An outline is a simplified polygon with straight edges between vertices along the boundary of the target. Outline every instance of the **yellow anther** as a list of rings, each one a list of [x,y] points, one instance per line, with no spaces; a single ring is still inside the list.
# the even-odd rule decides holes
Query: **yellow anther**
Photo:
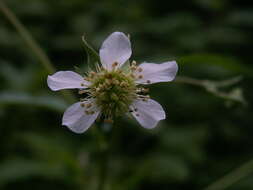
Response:
[[[91,79],[88,77],[83,77],[84,80],[90,81]]]
[[[113,77],[111,73],[109,73],[105,75],[106,78],[111,79],[113,78],[111,77]]]
[[[86,104],[86,108],[90,108],[92,105],[93,104],[90,103]]]
[[[81,86],[85,86],[84,83],[81,83]]]
[[[81,107],[85,107],[85,104],[83,103],[81,103]]]
[[[109,85],[113,82],[111,81],[113,80],[107,79],[105,80],[105,84]]]
[[[130,74],[131,77],[134,78],[135,78],[135,75],[134,74]]]
[[[84,90],[80,90],[79,89],[78,94],[84,94],[86,92]]]
[[[130,67],[132,71],[134,71],[138,68],[136,66],[132,66]]]
[[[108,118],[109,119],[104,119],[104,122],[107,123],[113,123],[113,120]]]
[[[131,64],[134,66],[137,64],[135,60],[133,60]]]
[[[91,77],[94,77],[96,74],[96,72],[92,71],[89,73]]]
[[[119,85],[119,81],[117,80],[115,80],[114,79],[113,84],[118,85]]]
[[[114,62],[112,65],[112,67],[116,67],[118,64],[118,62]]]
[[[147,93],[149,92],[149,89],[148,88],[144,88],[143,87],[142,92]]]
[[[142,72],[144,70],[140,67],[138,67],[138,72]]]
[[[128,84],[127,83],[123,81],[123,82],[120,83],[121,88],[122,87],[124,87]]]
[[[99,92],[101,88],[97,87],[95,87],[95,91],[98,92]]]

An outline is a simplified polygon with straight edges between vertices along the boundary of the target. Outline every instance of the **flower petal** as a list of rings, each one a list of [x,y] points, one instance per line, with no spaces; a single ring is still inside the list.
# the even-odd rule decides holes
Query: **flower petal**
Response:
[[[136,75],[136,83],[143,84],[150,84],[160,82],[167,82],[172,81],[175,77],[178,70],[178,66],[176,62],[177,61],[169,61],[171,62],[166,62],[161,64],[147,63],[143,63],[139,65],[134,74]]]
[[[88,109],[82,106],[82,104],[85,104],[92,103],[91,101],[87,101],[85,102],[78,102],[70,106],[64,113],[62,121],[62,125],[63,125],[67,126],[70,130],[76,133],[82,133],[86,131],[94,122],[98,116],[100,112],[98,109],[95,109],[95,106],[88,108]],[[91,110],[95,112],[92,114],[88,114],[84,111],[88,111],[86,110]]]
[[[50,89],[54,91],[55,91],[63,89],[84,88],[87,88],[85,87],[89,85],[89,82],[85,80],[84,79],[82,76],[74,72],[70,71],[59,71],[52,75],[49,75],[47,79],[47,83]]]
[[[115,68],[119,67],[127,61],[130,57],[132,53],[130,40],[129,39],[124,33],[120,32],[114,32],[104,41],[100,49],[99,55],[100,55],[101,62],[104,68],[108,70],[110,70],[114,67],[111,66],[116,62],[119,64]]]
[[[146,100],[148,101],[138,100],[136,100],[129,108],[133,110],[132,114],[139,123],[145,128],[146,128],[150,129],[155,127],[159,121],[165,119],[166,117],[165,113],[161,105],[157,102],[151,99]]]

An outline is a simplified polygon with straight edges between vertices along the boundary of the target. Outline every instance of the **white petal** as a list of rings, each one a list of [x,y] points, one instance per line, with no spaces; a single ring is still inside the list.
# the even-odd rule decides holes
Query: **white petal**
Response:
[[[100,112],[99,110],[91,107],[87,110],[92,110],[96,113],[92,114],[86,114],[85,111],[87,108],[81,106],[82,103],[92,103],[91,101],[88,101],[84,102],[78,102],[70,106],[64,113],[62,121],[62,125],[63,125],[67,126],[70,130],[76,133],[82,133],[86,131],[94,122],[98,116]]]
[[[50,89],[54,91],[60,90],[63,89],[83,88],[87,88],[85,87],[89,85],[89,82],[85,80],[84,79],[82,76],[74,72],[70,71],[59,71],[52,75],[49,75],[47,79],[47,83]],[[83,84],[84,86],[81,85]]]
[[[135,118],[144,128],[148,128],[149,129],[153,128],[157,125],[159,121],[165,119],[166,117],[165,113],[161,105],[157,102],[151,99],[146,100],[148,101],[138,100],[136,100],[130,107],[132,110],[137,109],[137,111],[133,111],[132,114]]]
[[[142,63],[137,67],[142,69],[137,69],[134,74],[136,75],[136,83],[143,84],[150,84],[160,82],[165,82],[172,81],[175,77],[178,70],[178,66],[176,62],[177,61],[169,61],[171,62],[166,62],[161,64],[147,63]]]
[[[132,53],[130,40],[129,39],[124,33],[120,32],[114,32],[104,41],[100,49],[99,55],[100,55],[101,62],[104,68],[108,70],[111,70],[112,68],[112,64],[116,62],[118,63],[117,67],[119,67],[127,61],[130,57]]]

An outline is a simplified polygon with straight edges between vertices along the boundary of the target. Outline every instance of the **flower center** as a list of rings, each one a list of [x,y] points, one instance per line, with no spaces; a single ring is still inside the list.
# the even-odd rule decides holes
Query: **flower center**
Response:
[[[136,87],[135,82],[133,77],[125,73],[121,69],[113,70],[112,71],[102,70],[97,73],[90,73],[90,80],[91,84],[89,87],[89,93],[95,100],[96,105],[99,107],[106,118],[113,118],[117,116],[125,113],[129,111],[129,106],[133,101],[136,97]]]

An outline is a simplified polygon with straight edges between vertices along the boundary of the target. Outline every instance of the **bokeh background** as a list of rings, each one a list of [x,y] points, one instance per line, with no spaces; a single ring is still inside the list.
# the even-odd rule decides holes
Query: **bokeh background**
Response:
[[[158,63],[176,59],[179,65],[178,80],[171,83],[164,83],[151,86],[151,97],[162,104],[167,114],[167,119],[163,121],[153,130],[147,130],[140,127],[137,122],[126,117],[120,118],[112,129],[102,131],[105,136],[97,135],[97,126],[91,127],[86,133],[78,135],[61,126],[61,118],[64,111],[72,102],[67,102],[59,92],[51,92],[47,86],[46,79],[49,73],[4,14],[0,10],[0,186],[2,190],[31,189],[96,190],[101,177],[105,179],[105,190],[139,190],[143,189],[176,190],[194,190],[203,189],[225,175],[231,175],[225,183],[234,183],[226,189],[233,190],[253,190],[253,164],[244,164],[253,159],[253,111],[252,107],[253,93],[252,85],[253,81],[252,53],[253,11],[250,1],[228,0],[191,0],[173,1],[131,0],[127,1],[119,0],[62,0],[58,1],[46,0],[6,0],[5,2],[9,8],[25,26],[48,56],[57,70],[75,70],[74,67],[78,67],[85,71],[87,64],[81,36],[85,34],[87,40],[97,51],[105,38],[114,31],[122,31],[131,35],[133,54],[132,58],[139,62],[146,61]],[[206,86],[197,84],[203,80],[209,80]],[[109,140],[107,148],[102,148],[105,140]],[[233,77],[239,77],[233,83]],[[212,82],[229,80],[225,82]],[[218,93],[216,87],[220,87]]]

